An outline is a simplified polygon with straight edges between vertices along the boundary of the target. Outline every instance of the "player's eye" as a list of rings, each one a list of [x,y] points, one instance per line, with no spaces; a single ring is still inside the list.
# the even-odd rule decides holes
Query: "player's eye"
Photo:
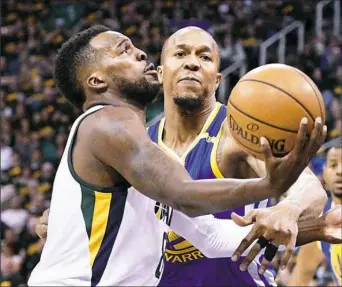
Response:
[[[337,166],[337,164],[335,163],[333,163],[331,164],[330,165],[331,168],[336,168]]]
[[[205,61],[212,61],[212,58],[210,56],[203,54],[205,55],[202,55],[199,57]]]
[[[122,50],[121,54],[127,53],[125,54],[127,54],[130,48],[130,46],[126,45],[124,49],[125,50]]]
[[[185,56],[185,52],[181,51],[177,51],[179,52],[175,52],[174,55],[175,57],[180,58],[184,57]]]

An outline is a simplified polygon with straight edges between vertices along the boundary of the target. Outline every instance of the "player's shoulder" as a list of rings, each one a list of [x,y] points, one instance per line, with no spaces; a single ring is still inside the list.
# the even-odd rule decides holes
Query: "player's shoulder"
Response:
[[[100,133],[111,133],[116,130],[127,129],[132,128],[136,125],[143,125],[142,121],[139,117],[138,114],[131,109],[126,107],[105,106],[97,112],[90,115],[84,119],[83,128],[87,130],[93,134]]]
[[[131,109],[127,107],[117,107],[109,105],[105,106],[96,113],[95,113],[90,116],[93,116],[93,120],[95,119],[99,121],[106,122],[111,122],[115,121],[116,122],[122,122],[128,120],[139,120],[139,117],[137,113]],[[96,121],[94,124],[96,125]]]
[[[146,131],[142,119],[131,109],[124,107],[105,106],[96,112],[91,114],[84,119],[79,126],[77,134],[79,139],[82,139],[83,144],[88,147],[101,146],[101,148],[105,149],[109,146],[113,147],[120,147],[124,142],[127,146],[128,143],[136,143],[139,137],[144,138]],[[94,145],[95,141],[97,143],[101,142],[101,144]]]

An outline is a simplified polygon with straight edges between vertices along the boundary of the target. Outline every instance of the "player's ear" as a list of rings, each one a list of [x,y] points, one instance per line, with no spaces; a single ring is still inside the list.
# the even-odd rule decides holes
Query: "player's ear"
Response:
[[[101,74],[97,72],[93,73],[87,78],[87,84],[88,88],[97,92],[97,93],[101,93],[105,91],[108,87],[108,85]]]
[[[160,84],[163,84],[163,66],[159,66],[157,67],[158,79]]]
[[[216,91],[221,81],[222,77],[223,76],[219,73],[216,74],[215,85],[215,89]]]

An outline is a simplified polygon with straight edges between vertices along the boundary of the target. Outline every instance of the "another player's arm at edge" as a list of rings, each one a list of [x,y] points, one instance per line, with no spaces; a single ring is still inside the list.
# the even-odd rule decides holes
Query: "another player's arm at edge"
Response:
[[[320,215],[327,201],[327,196],[325,191],[321,183],[308,166],[302,173],[297,180],[284,195],[286,197],[280,202],[289,203],[298,207],[300,215],[300,220],[304,220],[310,218],[314,218]],[[262,176],[265,172],[265,167],[262,161],[250,156],[246,156],[246,160],[253,170],[257,173]]]
[[[250,231],[253,226],[241,227],[235,224],[233,220],[225,219],[217,219],[211,215],[202,216],[194,218],[190,218],[178,211],[174,211],[173,214],[170,228],[175,231],[183,237],[188,239],[195,246],[207,257],[212,258],[231,257],[239,244]],[[328,222],[326,218],[327,213],[317,218],[312,218],[301,221],[298,225],[299,231],[297,235],[296,246],[301,246],[316,241],[324,241],[330,243],[337,244],[342,242],[341,238],[335,238],[325,232],[326,228],[328,228]],[[247,254],[249,250],[245,250],[244,254]],[[317,242],[315,242],[315,246],[318,247]],[[306,246],[312,246],[310,244]]]
[[[301,247],[298,254],[295,267],[292,273],[289,281],[287,286],[308,286],[310,282],[313,278],[316,270],[320,263],[324,261],[324,256],[318,246],[318,242],[313,242]]]
[[[167,155],[155,144],[151,141],[141,120],[138,115],[129,109],[108,106],[97,112],[95,120],[89,120],[89,128],[92,132],[92,138],[90,142],[90,152],[105,164],[112,167],[140,192],[154,200],[159,201],[185,213],[189,216],[195,216],[213,213],[229,209],[265,199],[279,192],[270,183],[267,178],[243,180],[231,179],[193,181],[182,165],[172,159]]]
[[[297,180],[286,193],[286,198],[282,201],[287,204],[288,203],[297,208],[300,215],[300,220],[304,220],[310,218],[315,218],[320,215],[327,201],[327,195],[322,185],[319,180],[309,168],[307,167],[302,173]],[[222,162],[221,166],[225,167],[229,165],[225,161],[229,162],[233,157],[237,164],[238,165],[242,165],[243,169],[238,167],[241,172],[242,169],[246,176],[242,178],[248,178],[248,174],[251,173],[247,168],[252,169],[252,173],[256,173],[260,177],[264,177],[266,174],[266,170],[264,162],[248,154],[233,140],[231,134],[230,136],[228,125],[224,123],[223,130],[223,136],[225,141],[222,144],[222,150],[218,156]],[[222,171],[224,175],[224,170],[222,170]]]

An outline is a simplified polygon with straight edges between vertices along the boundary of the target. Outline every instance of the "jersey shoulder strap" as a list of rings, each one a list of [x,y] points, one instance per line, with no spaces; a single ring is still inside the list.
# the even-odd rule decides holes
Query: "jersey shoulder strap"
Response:
[[[158,143],[158,134],[160,125],[163,119],[160,120],[154,124],[150,126],[147,128],[148,134],[150,138],[153,142]]]

